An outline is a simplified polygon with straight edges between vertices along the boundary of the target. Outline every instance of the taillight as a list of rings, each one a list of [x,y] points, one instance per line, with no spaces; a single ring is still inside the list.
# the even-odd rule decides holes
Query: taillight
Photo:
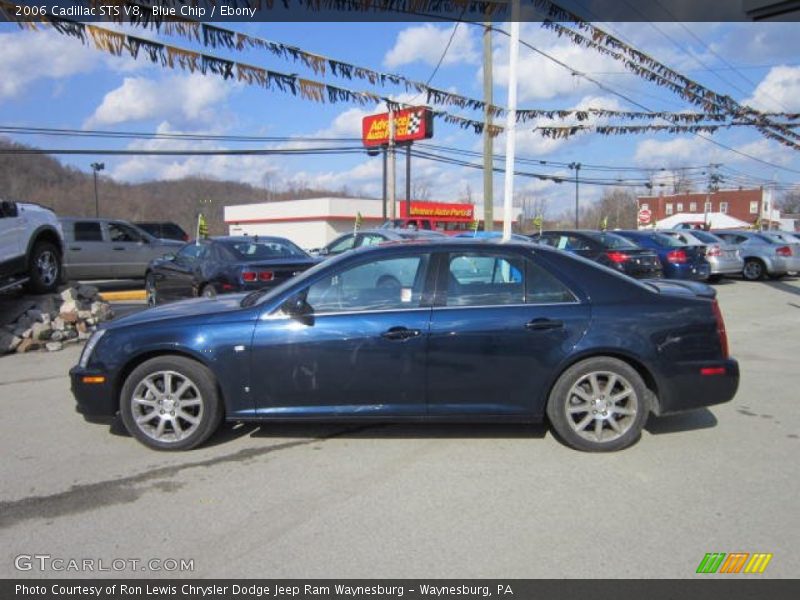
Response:
[[[716,245],[707,247],[706,253],[706,256],[711,257],[717,256],[721,256],[722,254],[721,248]]]
[[[614,263],[622,263],[630,259],[630,256],[622,252],[616,251],[607,251],[606,254],[609,259]]]
[[[257,277],[257,273],[253,271],[243,271],[242,274],[242,280],[246,282],[252,282],[256,281]]]
[[[792,249],[788,246],[783,246],[776,249],[776,253],[778,256],[787,257],[791,257],[792,255]]]
[[[715,319],[723,358],[728,358],[729,349],[727,335],[723,318],[718,302],[715,298],[712,303],[712,309]]]
[[[259,281],[270,281],[274,279],[274,273],[270,271],[262,271],[258,273],[258,277]]]
[[[666,257],[668,262],[675,264],[679,264],[686,263],[688,259],[686,252],[682,249],[677,249],[671,251],[667,253]]]

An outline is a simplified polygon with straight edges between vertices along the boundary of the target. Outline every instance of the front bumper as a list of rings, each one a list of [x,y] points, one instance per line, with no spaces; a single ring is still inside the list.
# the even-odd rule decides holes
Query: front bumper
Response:
[[[738,389],[740,375],[738,362],[733,358],[717,361],[699,361],[681,362],[674,366],[664,379],[663,389],[659,389],[659,414],[667,414],[724,403],[732,400]]]
[[[76,410],[86,418],[92,420],[100,418],[110,418],[115,416],[118,410],[118,403],[115,397],[113,379],[106,374],[94,369],[84,369],[77,366],[70,369],[71,390],[76,401]],[[96,378],[104,376],[104,383],[88,383],[84,378]]]

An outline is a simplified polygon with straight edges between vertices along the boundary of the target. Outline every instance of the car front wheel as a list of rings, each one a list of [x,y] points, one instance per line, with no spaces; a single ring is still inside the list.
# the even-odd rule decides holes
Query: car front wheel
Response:
[[[562,374],[551,391],[547,406],[547,413],[554,430],[567,445],[582,451],[599,452],[620,450],[636,442],[639,438],[649,413],[646,387],[639,373],[625,362],[611,357],[595,357],[576,363]]]
[[[126,379],[120,397],[120,414],[127,429],[138,441],[151,448],[161,450],[188,450],[204,442],[218,427],[223,415],[223,410],[213,375],[206,367],[193,360],[178,356],[164,356],[151,359],[138,366]]]

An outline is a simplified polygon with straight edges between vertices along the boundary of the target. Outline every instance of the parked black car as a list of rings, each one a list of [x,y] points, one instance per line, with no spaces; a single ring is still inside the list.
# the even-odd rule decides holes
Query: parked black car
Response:
[[[289,240],[283,238],[254,236],[256,237],[220,237],[186,244],[174,255],[170,255],[151,261],[146,274],[146,287],[148,303],[152,306],[164,302],[200,296],[213,297],[222,293],[240,292],[273,287],[314,265],[317,261]]]
[[[136,222],[137,226],[156,238],[174,240],[188,242],[190,237],[180,226],[173,222]]]
[[[636,278],[659,278],[663,276],[661,264],[656,253],[642,248],[636,244],[614,233],[588,230],[551,230],[530,236],[534,241],[574,253]]]

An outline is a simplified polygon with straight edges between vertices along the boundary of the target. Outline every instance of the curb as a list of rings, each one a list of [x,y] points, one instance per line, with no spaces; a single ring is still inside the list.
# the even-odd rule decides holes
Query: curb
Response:
[[[136,300],[146,300],[146,294],[145,290],[131,290],[129,291],[107,292],[101,292],[100,296],[104,301],[109,302],[131,301]]]

